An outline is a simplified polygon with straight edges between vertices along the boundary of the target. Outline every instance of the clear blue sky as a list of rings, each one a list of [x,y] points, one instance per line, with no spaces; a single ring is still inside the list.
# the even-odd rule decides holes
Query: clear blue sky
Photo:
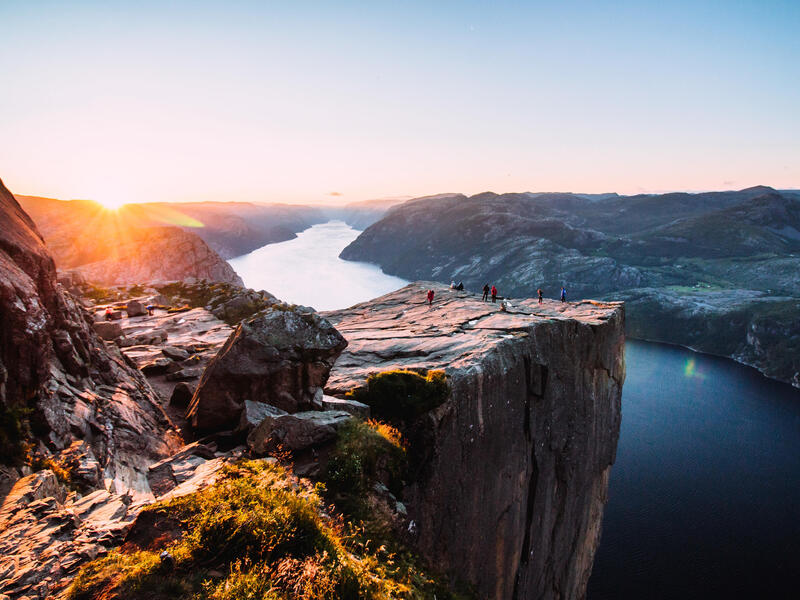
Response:
[[[14,192],[105,201],[190,200],[336,201],[457,191],[647,191],[739,188],[757,184],[800,188],[800,1],[516,2],[136,2],[17,2],[0,0],[0,76],[0,176]]]

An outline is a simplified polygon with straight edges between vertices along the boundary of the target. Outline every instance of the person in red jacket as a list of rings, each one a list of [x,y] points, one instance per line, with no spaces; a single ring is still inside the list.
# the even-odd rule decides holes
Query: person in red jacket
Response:
[[[491,290],[491,294],[492,302],[495,303],[496,301],[497,296],[498,292],[497,288],[493,285],[492,284]]]
[[[433,289],[429,289],[427,293],[427,298],[429,305],[433,305],[432,304],[434,297],[434,291]]]

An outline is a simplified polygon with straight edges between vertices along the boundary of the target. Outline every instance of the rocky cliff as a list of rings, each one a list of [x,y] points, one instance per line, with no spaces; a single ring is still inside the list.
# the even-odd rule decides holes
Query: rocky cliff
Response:
[[[599,536],[610,468],[614,461],[620,423],[620,397],[625,375],[623,352],[624,313],[621,303],[513,301],[503,309],[500,304],[482,303],[477,295],[456,292],[436,284],[416,283],[396,292],[346,310],[324,313],[350,343],[335,365],[325,391],[338,396],[363,383],[370,374],[392,369],[445,369],[452,389],[449,399],[426,417],[425,451],[415,479],[403,493],[410,517],[409,531],[432,564],[474,587],[481,598],[583,598]],[[432,287],[437,293],[432,307],[425,302],[425,290]]]
[[[413,200],[395,208],[361,234],[340,256],[345,259],[370,261],[380,265],[385,272],[412,280],[463,281],[468,289],[479,290],[486,282],[497,285],[501,295],[533,296],[540,287],[548,297],[556,297],[561,286],[566,285],[569,297],[588,297],[626,301],[630,336],[679,344],[748,362],[769,376],[795,383],[800,375],[800,309],[800,194],[762,187],[729,192],[597,197],[573,194],[480,194],[470,197],[459,195]],[[760,334],[764,320],[787,322],[788,335],[776,344]]]
[[[197,233],[203,229],[199,220],[196,228],[178,226],[181,220],[173,215],[172,223],[166,219],[161,222],[143,217],[137,208],[110,211],[91,201],[62,201],[21,196],[60,270],[72,269],[82,273],[90,282],[106,285],[130,285],[159,281],[206,280],[243,286],[243,282],[235,272]],[[172,215],[164,209],[161,214]]]
[[[35,450],[46,457],[56,456],[78,442],[87,463],[94,466],[85,474],[90,485],[114,482],[118,489],[143,490],[147,487],[143,480],[147,465],[169,454],[178,444],[175,433],[146,381],[115,348],[106,346],[92,329],[91,320],[77,301],[57,284],[54,264],[36,228],[7,189],[0,184],[0,307],[0,409],[4,414],[5,459],[9,459],[26,437],[25,427],[29,425]]]
[[[209,281],[227,283],[243,286],[243,282],[230,265],[196,235],[174,227],[154,227],[129,231],[103,260],[78,266],[75,270],[82,274],[88,281],[105,285],[120,285],[159,281],[191,281],[205,279]]]

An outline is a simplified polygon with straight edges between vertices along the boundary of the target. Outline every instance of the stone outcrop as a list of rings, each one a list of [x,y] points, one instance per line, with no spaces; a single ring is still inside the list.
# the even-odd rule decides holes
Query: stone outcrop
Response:
[[[104,480],[119,491],[148,492],[144,474],[149,464],[168,455],[178,447],[180,440],[145,379],[113,346],[107,346],[94,331],[91,318],[72,296],[57,284],[54,264],[36,228],[7,189],[0,185],[0,299],[0,409],[8,414],[24,414],[30,410],[30,428],[41,453],[55,458],[78,440],[86,441],[102,470]],[[15,458],[6,454],[4,460]]]
[[[291,451],[299,451],[325,444],[336,439],[338,428],[353,418],[351,414],[343,411],[329,410],[327,411],[308,411],[289,414],[282,411],[271,414],[264,414],[259,423],[249,434],[247,438],[248,445],[255,454],[262,455],[272,450],[282,447]]]
[[[509,301],[504,311],[500,304],[482,303],[477,295],[452,291],[438,284],[420,283],[346,310],[324,313],[350,343],[335,364],[325,391],[336,396],[363,384],[368,375],[390,369],[445,369],[451,389],[450,399],[426,416],[428,436],[416,477],[403,492],[403,502],[408,511],[409,531],[417,546],[436,567],[473,586],[481,598],[583,598],[598,541],[610,470],[614,461],[620,423],[620,399],[624,376],[624,319],[622,303]],[[437,296],[431,308],[425,301],[425,289],[434,288]]]
[[[187,417],[193,427],[199,431],[218,431],[235,428],[239,422],[245,399],[271,405],[287,412],[296,412],[321,407],[322,390],[334,361],[347,344],[338,331],[316,313],[273,309],[240,323],[204,373],[187,412]]]
[[[105,285],[120,285],[159,281],[194,281],[204,279],[215,282],[222,282],[243,286],[243,282],[230,265],[208,246],[203,240],[193,233],[172,227],[153,227],[139,230],[132,230],[128,238],[119,242],[108,257],[96,262],[80,265],[74,268],[89,281]]]

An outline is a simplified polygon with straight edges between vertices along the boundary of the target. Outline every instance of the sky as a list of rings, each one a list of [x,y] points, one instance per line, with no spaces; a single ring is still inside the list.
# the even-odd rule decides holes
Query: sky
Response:
[[[380,2],[54,2],[0,0],[0,177],[14,193],[63,198],[87,198],[110,204],[151,201],[341,202],[453,192],[569,191],[634,193],[685,190],[737,189],[759,184],[800,189],[800,1],[670,1]]]

